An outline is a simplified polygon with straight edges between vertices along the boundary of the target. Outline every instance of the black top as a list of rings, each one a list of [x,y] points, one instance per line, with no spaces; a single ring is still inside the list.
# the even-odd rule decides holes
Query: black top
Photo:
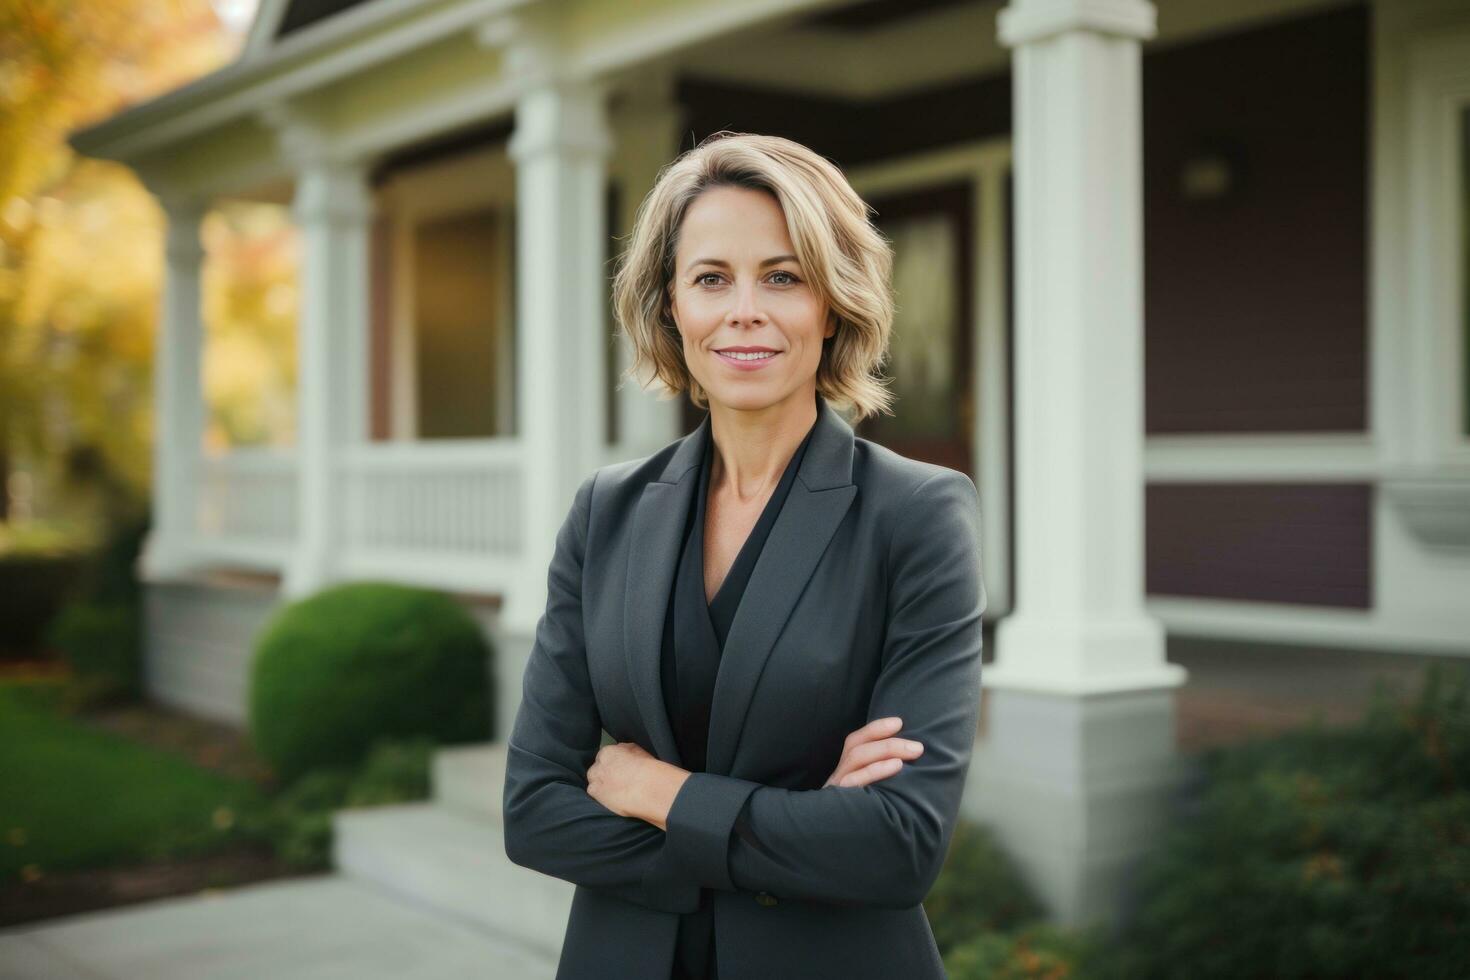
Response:
[[[684,546],[673,582],[664,629],[661,662],[663,695],[684,769],[694,772],[705,771],[711,703],[723,647],[751,574],[770,531],[783,506],[815,428],[815,423],[794,453],[760,517],[736,557],[712,602],[706,603],[703,564],[706,509],[713,452],[712,434],[706,438],[697,491],[685,517]],[[680,916],[672,980],[717,980],[714,939],[709,889],[701,889],[699,910]]]

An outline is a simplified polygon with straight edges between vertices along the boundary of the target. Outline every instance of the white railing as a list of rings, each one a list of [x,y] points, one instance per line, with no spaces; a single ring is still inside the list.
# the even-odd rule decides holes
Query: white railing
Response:
[[[376,577],[424,585],[493,593],[507,592],[519,576],[522,545],[522,448],[518,440],[497,438],[379,442],[343,449],[335,459],[343,495],[329,518],[336,522],[338,549],[332,560],[338,574],[347,577]],[[249,447],[199,459],[195,536],[190,549],[202,562],[285,571],[294,553],[297,523],[297,462],[295,449]]]
[[[522,548],[522,448],[518,440],[493,438],[371,443],[344,450],[338,458],[344,487],[341,569],[354,576],[378,575],[436,585],[501,592],[513,582]]]
[[[284,568],[296,536],[296,456],[293,448],[243,447],[218,455],[203,456],[198,460],[194,547],[205,557],[276,569]]]

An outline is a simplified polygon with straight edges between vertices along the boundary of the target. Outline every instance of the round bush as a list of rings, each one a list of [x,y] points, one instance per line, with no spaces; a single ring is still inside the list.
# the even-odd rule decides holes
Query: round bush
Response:
[[[283,607],[260,634],[254,655],[249,696],[249,727],[257,750],[287,783],[314,768],[359,764],[377,739],[422,736],[444,744],[488,739],[491,729],[488,674],[489,648],[478,625],[465,609],[445,593],[388,582],[356,582],[334,586]]]

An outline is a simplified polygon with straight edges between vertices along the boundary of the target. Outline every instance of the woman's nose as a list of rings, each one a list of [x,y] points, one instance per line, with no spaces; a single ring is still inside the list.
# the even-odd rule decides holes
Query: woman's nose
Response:
[[[731,321],[747,323],[758,322],[763,319],[763,314],[760,308],[758,291],[754,283],[748,281],[743,283],[737,283],[732,291],[732,307],[727,315]]]

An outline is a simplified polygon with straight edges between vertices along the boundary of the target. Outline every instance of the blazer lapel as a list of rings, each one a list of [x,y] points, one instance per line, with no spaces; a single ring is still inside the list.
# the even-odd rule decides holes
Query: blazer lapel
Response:
[[[854,434],[849,424],[819,395],[817,426],[789,494],[754,567],[723,649],[713,695],[706,771],[727,774],[755,685],[776,641],[829,542],[858,492],[851,480]],[[686,514],[699,480],[695,471],[711,433],[708,414],[698,428],[683,439],[658,479],[646,485],[634,514],[624,598],[624,642],[626,662],[634,694],[657,758],[682,766],[662,693],[661,670],[663,627],[682,541],[683,522],[675,518]]]
[[[677,518],[687,514],[699,481],[695,468],[700,461],[711,425],[708,414],[698,428],[683,438],[658,480],[646,484],[634,513],[625,582],[624,611],[624,653],[632,688],[657,758],[682,766],[663,696],[661,673],[663,633],[673,578],[683,544],[683,521]]]
[[[849,424],[819,396],[817,426],[793,485],[756,563],[726,639],[714,689],[707,752],[707,771],[727,776],[756,684],[776,641],[835,532],[848,511],[859,489],[851,481],[854,434]]]

